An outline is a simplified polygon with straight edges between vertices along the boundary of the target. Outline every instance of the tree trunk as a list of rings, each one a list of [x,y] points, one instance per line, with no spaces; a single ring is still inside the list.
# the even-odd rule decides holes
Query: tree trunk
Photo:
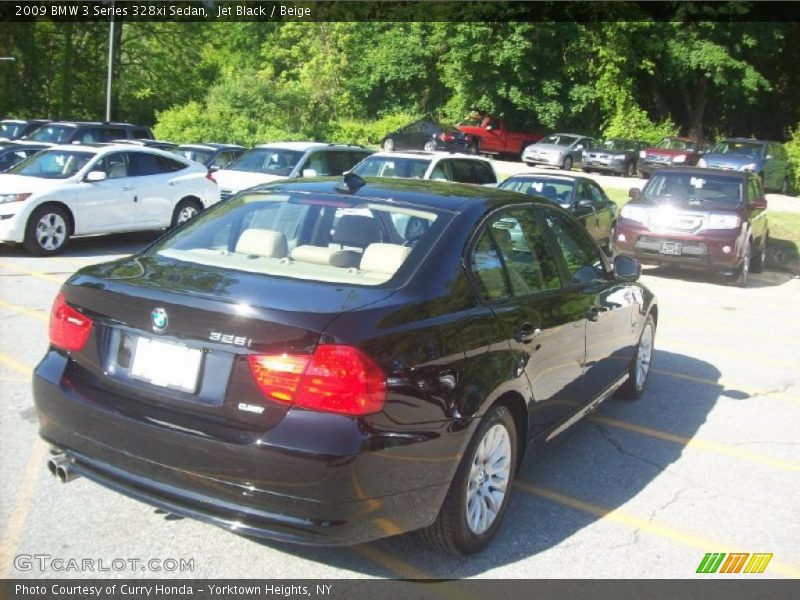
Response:
[[[683,92],[684,100],[689,118],[690,125],[690,129],[689,133],[699,141],[704,140],[704,133],[703,129],[704,121],[704,114],[708,99],[708,80],[704,74],[698,72],[697,77],[697,83],[692,90],[690,95],[689,91],[684,87]]]
[[[64,48],[62,57],[61,82],[61,90],[58,114],[61,119],[66,120],[72,118],[71,112],[72,108],[73,67],[73,40],[74,22],[67,22],[63,24],[64,30]]]

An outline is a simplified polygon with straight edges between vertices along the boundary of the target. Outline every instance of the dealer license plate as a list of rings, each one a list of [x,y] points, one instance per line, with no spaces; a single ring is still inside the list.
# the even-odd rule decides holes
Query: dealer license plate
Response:
[[[662,242],[660,250],[660,253],[668,255],[681,255],[682,251],[682,247],[681,243],[677,242]]]
[[[158,386],[172,388],[192,393],[196,391],[198,377],[202,360],[202,351],[178,344],[170,343],[144,337],[139,337],[136,343],[135,350],[130,370],[130,376]]]

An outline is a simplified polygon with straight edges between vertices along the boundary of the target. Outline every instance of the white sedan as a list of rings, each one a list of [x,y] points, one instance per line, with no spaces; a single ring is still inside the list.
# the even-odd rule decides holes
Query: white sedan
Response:
[[[34,155],[0,175],[0,242],[23,243],[28,251],[37,255],[52,255],[61,252],[71,236],[77,236],[167,228],[183,223],[207,207],[219,201],[219,188],[204,166],[160,150],[122,145],[76,145],[53,146]]]

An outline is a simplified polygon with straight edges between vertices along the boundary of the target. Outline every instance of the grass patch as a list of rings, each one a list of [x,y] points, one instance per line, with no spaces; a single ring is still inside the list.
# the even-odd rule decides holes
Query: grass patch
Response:
[[[796,274],[800,274],[800,213],[782,212],[773,212],[768,213],[770,236],[767,258],[767,264],[771,267],[789,271]]]

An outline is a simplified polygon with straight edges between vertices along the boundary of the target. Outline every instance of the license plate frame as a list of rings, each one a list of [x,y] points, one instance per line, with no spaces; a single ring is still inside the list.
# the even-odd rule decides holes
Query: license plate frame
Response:
[[[203,351],[183,344],[139,336],[136,340],[129,372],[131,378],[157,386],[189,393],[196,393],[203,359]]]
[[[682,243],[680,242],[665,241],[661,243],[659,251],[660,253],[665,255],[680,256],[682,253]]]

